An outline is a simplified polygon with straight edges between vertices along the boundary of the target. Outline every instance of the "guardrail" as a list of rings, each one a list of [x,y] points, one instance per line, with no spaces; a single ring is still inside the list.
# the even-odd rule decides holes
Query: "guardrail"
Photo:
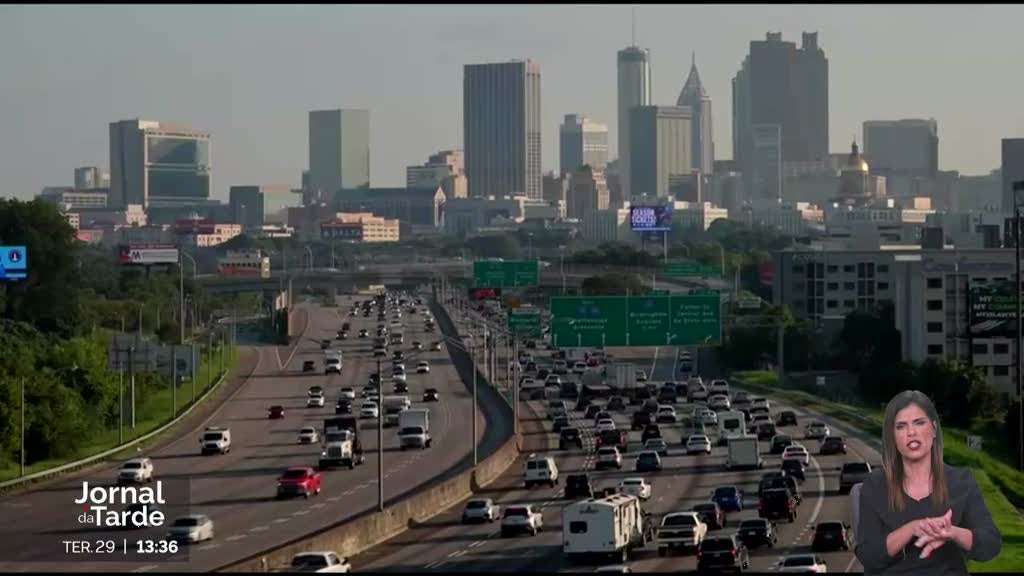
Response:
[[[229,371],[225,369],[219,376],[216,382],[211,386],[197,399],[175,418],[156,429],[140,437],[95,455],[59,466],[0,483],[0,494],[6,493],[28,484],[58,476],[67,472],[76,471],[152,438],[162,433],[179,422],[201,403],[214,391],[221,385]]]

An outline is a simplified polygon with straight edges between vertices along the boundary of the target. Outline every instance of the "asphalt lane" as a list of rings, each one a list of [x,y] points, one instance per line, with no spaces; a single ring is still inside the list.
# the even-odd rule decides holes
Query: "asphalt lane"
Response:
[[[513,468],[481,496],[494,498],[497,504],[530,503],[543,507],[544,530],[535,537],[500,538],[498,524],[461,526],[462,502],[422,526],[418,527],[353,559],[356,570],[391,572],[425,571],[453,572],[591,571],[592,565],[571,565],[561,551],[561,511],[567,502],[561,498],[561,487],[522,489],[521,464]],[[663,435],[670,446],[670,455],[663,459],[664,471],[637,475],[632,469],[640,444],[640,432],[631,432],[629,450],[623,457],[623,470],[593,472],[592,435],[586,433],[584,450],[557,451],[557,436],[552,433],[542,402],[528,403],[537,416],[525,422],[528,436],[555,457],[562,477],[582,470],[589,473],[596,490],[615,485],[624,477],[643,476],[653,485],[652,498],[643,505],[658,520],[668,512],[690,510],[693,505],[707,501],[715,487],[735,485],[745,491],[744,510],[728,514],[726,527],[709,534],[734,532],[743,518],[757,517],[757,485],[762,474],[779,466],[780,456],[767,454],[762,442],[764,469],[748,471],[725,471],[726,447],[714,447],[711,455],[685,456],[680,427],[662,425]],[[822,521],[850,521],[850,505],[848,496],[838,494],[838,468],[844,460],[864,459],[876,464],[879,455],[850,429],[837,425],[834,429],[848,438],[849,456],[819,456],[816,441],[804,441],[798,427],[781,428],[809,448],[813,459],[806,482],[800,486],[803,498],[795,523],[777,522],[779,541],[774,548],[751,549],[751,571],[773,571],[785,554],[809,552],[815,523]],[[617,361],[631,361],[648,372],[652,381],[675,380],[677,348],[641,349],[608,349]],[[655,542],[634,553],[629,563],[634,571],[696,571],[696,557],[691,553],[658,557]],[[862,569],[851,551],[820,553],[832,572],[857,571]],[[808,418],[824,419],[831,426],[835,423],[801,408],[772,402],[772,412],[793,408],[801,424]],[[628,411],[614,414],[617,425],[629,429]],[[679,415],[688,414],[692,407],[683,402],[676,405]],[[578,426],[583,414],[572,412],[572,418]],[[593,422],[582,424],[589,431]]]
[[[57,570],[206,571],[374,509],[377,501],[377,444],[376,421],[364,421],[359,432],[366,452],[366,463],[353,470],[325,471],[322,493],[314,498],[278,501],[274,497],[277,476],[288,466],[316,464],[320,445],[298,445],[297,434],[300,427],[311,424],[321,430],[324,417],[332,414],[339,388],[346,385],[362,389],[378,365],[371,355],[372,339],[356,339],[359,328],[366,327],[373,335],[377,317],[347,317],[353,298],[339,298],[339,308],[310,307],[308,328],[293,354],[280,354],[276,347],[259,348],[259,365],[239,394],[221,408],[207,425],[231,426],[233,445],[227,455],[201,456],[196,440],[202,429],[192,431],[148,456],[153,459],[156,478],[189,480],[192,510],[212,517],[216,537],[211,541],[186,547],[178,557],[187,555],[188,561],[128,561],[108,555],[100,563],[96,554],[62,555],[55,552],[63,539],[96,540],[163,536],[164,529],[128,533],[99,532],[78,526],[76,506],[69,502],[80,495],[82,479],[110,486],[116,470],[112,467],[19,496],[2,509],[6,520],[0,528],[0,571]],[[413,339],[428,344],[440,336],[423,332],[422,316],[403,313],[409,392],[414,407],[430,407],[433,448],[420,451],[400,451],[394,427],[384,431],[385,497],[390,500],[455,468],[470,453],[471,397],[456,374],[446,352],[411,351]],[[324,376],[319,340],[333,337],[344,320],[351,321],[350,339],[339,343],[345,357],[342,375]],[[307,389],[314,385],[324,386],[327,401],[324,408],[306,408]],[[424,387],[438,387],[442,402],[427,404],[420,403]],[[285,419],[267,420],[267,408],[275,403],[285,407]],[[415,374],[415,362],[425,357],[431,364],[430,374]],[[302,374],[303,360],[316,360],[318,373]]]

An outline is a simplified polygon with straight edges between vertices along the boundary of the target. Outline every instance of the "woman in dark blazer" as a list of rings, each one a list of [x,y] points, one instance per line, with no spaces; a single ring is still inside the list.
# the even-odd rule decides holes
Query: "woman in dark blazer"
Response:
[[[886,408],[883,433],[883,469],[875,470],[864,482],[860,490],[856,553],[867,574],[889,574],[967,575],[966,561],[970,559],[985,562],[997,556],[1001,548],[1001,535],[993,521],[970,469],[948,466],[943,461],[942,437],[936,410],[929,398],[919,391],[904,391],[894,397]]]

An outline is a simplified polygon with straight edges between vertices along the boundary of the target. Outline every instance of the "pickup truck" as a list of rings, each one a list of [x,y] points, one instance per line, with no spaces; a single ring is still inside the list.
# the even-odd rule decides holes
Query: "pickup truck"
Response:
[[[282,498],[288,496],[302,495],[306,498],[320,493],[321,487],[321,474],[310,467],[294,467],[286,470],[278,480],[277,491],[277,498]]]
[[[697,549],[706,536],[708,528],[707,524],[702,521],[699,514],[695,512],[675,512],[665,515],[657,532],[658,548],[659,556],[664,556],[670,548],[683,547],[691,547]]]

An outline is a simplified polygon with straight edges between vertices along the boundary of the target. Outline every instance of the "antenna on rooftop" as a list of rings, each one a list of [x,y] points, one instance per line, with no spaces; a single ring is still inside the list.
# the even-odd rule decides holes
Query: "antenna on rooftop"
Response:
[[[635,7],[631,7],[631,28],[632,40],[631,45],[636,48],[636,37],[635,14]]]

